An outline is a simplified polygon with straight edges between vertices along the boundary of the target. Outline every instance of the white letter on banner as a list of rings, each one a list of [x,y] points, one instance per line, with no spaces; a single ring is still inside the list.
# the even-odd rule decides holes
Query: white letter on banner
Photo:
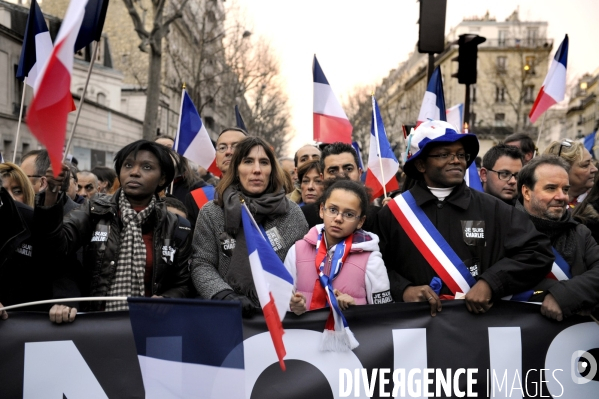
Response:
[[[378,370],[377,368],[374,368],[371,373],[371,378],[368,377],[368,374],[366,369],[362,369],[362,379],[364,387],[365,393],[368,397],[372,397],[374,394],[374,390],[376,382]]]
[[[518,378],[522,373],[522,351],[521,332],[520,327],[488,327],[489,345],[490,367],[493,374],[505,375],[506,381],[506,394],[509,387],[509,381],[513,381],[517,372]],[[513,397],[522,398],[522,391]],[[494,397],[494,385],[492,394]],[[499,388],[501,393],[501,388],[502,384]]]
[[[339,397],[347,397],[351,394],[352,386],[352,372],[348,369],[339,369]],[[347,377],[347,383],[345,382]]]
[[[423,370],[427,368],[427,357],[426,332],[426,328],[418,328],[414,329],[396,329],[392,330],[393,342],[394,364],[394,370],[403,369],[409,372],[413,369]],[[394,387],[393,391],[395,398],[404,396],[397,396],[398,391]],[[407,387],[410,391],[411,386]]]
[[[23,387],[23,399],[61,398],[64,396],[74,399],[80,398],[109,399],[79,351],[72,341],[50,341],[46,342],[25,343],[25,353]]]
[[[341,397],[336,389],[340,386],[339,375],[339,369],[344,368],[351,369],[362,369],[363,367],[360,361],[353,351],[339,352],[324,352],[319,350],[319,344],[322,338],[322,332],[300,329],[287,329],[282,337],[287,353],[285,360],[300,360],[311,364],[322,372],[336,398]],[[272,339],[269,332],[265,332],[253,336],[244,340],[245,380],[245,392],[246,398],[250,398],[255,384],[261,373],[272,364],[278,364],[278,359],[272,343]],[[363,394],[358,397],[367,399]]]
[[[581,357],[580,353],[595,348],[599,348],[599,326],[594,322],[575,324],[563,330],[554,338],[550,345],[545,358],[545,367],[555,378],[548,378],[547,387],[552,397],[559,397],[586,398],[596,397],[599,390],[599,382],[580,376],[579,366],[584,363],[591,367],[592,372],[593,361],[597,364],[599,359],[593,359],[590,353]],[[560,368],[563,372],[558,373],[559,381],[553,373]],[[578,361],[584,357],[585,361]],[[544,396],[548,392],[542,392]]]

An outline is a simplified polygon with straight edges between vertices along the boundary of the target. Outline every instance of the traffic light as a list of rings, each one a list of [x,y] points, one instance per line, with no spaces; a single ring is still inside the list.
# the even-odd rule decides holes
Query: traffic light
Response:
[[[446,9],[447,0],[420,0],[419,32],[418,51],[421,53],[442,53],[445,48],[445,31]]]
[[[486,38],[473,34],[463,34],[459,36],[458,44],[459,48],[458,56],[452,60],[458,61],[458,72],[452,75],[453,77],[457,77],[460,84],[475,84],[477,81],[477,59],[478,45],[486,41]]]

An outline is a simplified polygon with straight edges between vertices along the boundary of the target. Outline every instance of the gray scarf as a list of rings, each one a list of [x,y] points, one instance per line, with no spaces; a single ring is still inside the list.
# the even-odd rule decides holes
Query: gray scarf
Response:
[[[259,304],[252,277],[246,243],[241,220],[241,199],[243,199],[257,223],[261,226],[268,221],[273,220],[287,213],[289,209],[289,205],[283,189],[276,193],[264,193],[257,197],[247,196],[240,189],[238,185],[231,185],[223,192],[223,207],[225,223],[224,227],[225,233],[235,238],[236,244],[232,254],[230,265],[224,280],[238,293],[245,295],[257,305]]]
[[[138,213],[134,210],[122,190],[119,199],[119,209],[123,226],[120,237],[120,243],[118,260],[114,277],[109,288],[109,296],[144,296],[145,292],[144,287],[144,279],[146,263],[146,248],[143,240],[141,227],[155,208],[156,200],[153,195],[149,205],[143,210]],[[108,301],[106,305],[106,311],[128,310],[128,306],[126,301]]]

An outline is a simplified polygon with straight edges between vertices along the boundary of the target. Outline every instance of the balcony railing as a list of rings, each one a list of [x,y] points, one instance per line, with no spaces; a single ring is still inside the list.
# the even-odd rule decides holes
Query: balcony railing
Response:
[[[483,43],[478,46],[481,47],[509,48],[550,48],[553,44],[553,39],[531,39],[525,38],[523,39],[507,38],[505,39],[488,39]]]

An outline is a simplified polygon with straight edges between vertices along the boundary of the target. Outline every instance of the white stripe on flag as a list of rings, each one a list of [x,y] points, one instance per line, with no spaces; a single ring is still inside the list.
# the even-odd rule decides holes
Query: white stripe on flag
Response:
[[[41,70],[48,60],[52,52],[53,48],[52,40],[49,31],[38,33],[35,37],[36,63],[32,67],[27,76],[26,82],[30,87],[34,88],[37,80],[40,75]]]
[[[255,287],[261,306],[263,307],[270,302],[269,290],[267,281],[264,277],[264,272],[257,249],[249,255],[249,259],[254,283]],[[288,304],[291,298],[289,297],[285,303]],[[258,235],[254,239],[261,239]]]
[[[432,253],[439,261],[442,266],[461,289],[464,294],[470,290],[470,286],[441,248],[439,246],[416,216],[403,197],[400,195],[395,198],[397,204],[414,230]]]
[[[441,120],[440,111],[437,105],[437,95],[432,92],[426,91],[423,100],[419,115],[417,120],[420,122],[425,122],[429,118],[435,120]]]
[[[317,113],[325,115],[332,116],[344,119],[348,119],[337,98],[329,85],[314,82],[314,113]]]
[[[567,276],[559,266],[554,262],[552,266],[552,268],[551,273],[560,281],[562,281],[569,280],[569,278]]]
[[[563,64],[559,63],[554,58],[551,65],[544,84],[544,92],[551,97],[557,102],[561,101],[565,98],[566,84],[566,69]]]
[[[215,150],[208,133],[203,123],[202,124],[201,129],[195,136],[187,149],[183,155],[184,156],[193,162],[206,169],[208,169],[215,159]]]

